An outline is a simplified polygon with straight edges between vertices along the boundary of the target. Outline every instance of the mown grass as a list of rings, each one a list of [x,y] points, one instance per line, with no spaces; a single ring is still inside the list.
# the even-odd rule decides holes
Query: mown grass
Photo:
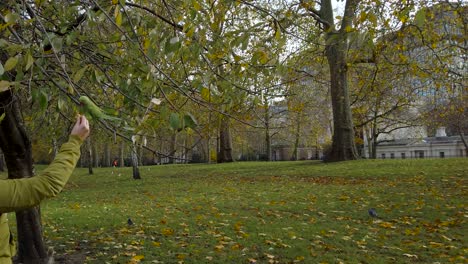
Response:
[[[141,167],[142,180],[132,180],[130,168],[95,169],[95,175],[88,175],[86,169],[77,169],[63,194],[41,204],[46,241],[66,260],[78,254],[87,257],[84,263],[258,263],[467,263],[467,206],[468,159],[408,160],[365,160],[326,164],[314,161],[292,162],[256,162],[206,165],[174,165]],[[382,219],[373,219],[367,214],[370,207],[375,207]],[[135,225],[126,224],[129,217]]]

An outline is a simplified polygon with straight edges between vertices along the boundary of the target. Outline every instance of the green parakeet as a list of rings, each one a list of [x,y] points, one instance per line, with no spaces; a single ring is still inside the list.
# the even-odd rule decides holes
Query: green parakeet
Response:
[[[85,116],[90,117],[94,119],[105,119],[113,121],[118,120],[120,120],[120,118],[110,116],[106,114],[95,104],[86,96],[82,96],[79,98],[81,109],[81,111]]]

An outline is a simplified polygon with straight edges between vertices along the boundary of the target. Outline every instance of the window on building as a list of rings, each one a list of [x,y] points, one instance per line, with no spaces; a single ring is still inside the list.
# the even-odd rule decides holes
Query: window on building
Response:
[[[382,159],[385,159],[386,157],[385,153],[382,153],[381,156]]]
[[[406,158],[406,153],[401,153],[401,158],[404,159]]]
[[[440,158],[444,158],[445,156],[445,152],[439,152],[439,156]]]
[[[424,158],[424,151],[415,151],[416,156],[415,154],[415,156],[419,158]]]
[[[390,156],[391,159],[394,159],[395,157],[394,153],[391,153]]]

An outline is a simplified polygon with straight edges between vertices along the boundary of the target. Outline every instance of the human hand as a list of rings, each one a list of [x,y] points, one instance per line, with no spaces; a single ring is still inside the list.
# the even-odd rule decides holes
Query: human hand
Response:
[[[90,132],[89,123],[85,116],[83,115],[79,115],[77,118],[77,120],[70,134],[71,135],[76,135],[82,139],[83,140],[84,140],[88,137]]]

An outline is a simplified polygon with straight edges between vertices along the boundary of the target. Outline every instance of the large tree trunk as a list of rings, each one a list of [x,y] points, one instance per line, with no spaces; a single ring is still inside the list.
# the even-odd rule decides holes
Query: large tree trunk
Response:
[[[9,91],[0,93],[0,115],[5,113],[5,117],[0,123],[0,147],[4,153],[8,172],[8,177],[11,179],[33,177],[33,168],[31,143],[24,128],[19,107],[18,99]],[[42,236],[42,229],[39,208],[37,207],[16,212],[17,225],[18,229],[18,261],[24,263],[48,263],[49,258]]]
[[[345,39],[344,39],[326,47],[326,54],[328,61],[330,70],[331,82],[331,94],[333,113],[333,128],[332,147],[331,151],[326,158],[327,161],[336,161],[353,160],[358,158],[357,150],[355,145],[354,134],[354,129],[349,97],[348,78],[348,69],[347,64]]]
[[[341,22],[340,29],[336,31],[335,24],[335,17],[333,11],[332,0],[321,0],[320,18],[325,22],[323,25],[326,33],[326,41],[325,54],[329,64],[331,84],[331,96],[333,112],[333,127],[332,148],[326,157],[326,161],[334,161],[353,160],[358,158],[354,137],[354,129],[350,104],[348,82],[348,57],[347,59],[349,29],[352,29],[354,19],[356,15],[357,6],[360,0],[346,0],[344,13]]]
[[[220,163],[229,162],[233,162],[232,153],[232,143],[230,129],[230,121],[229,117],[223,116],[221,120],[220,126],[219,137],[219,152],[217,156],[217,162]]]

